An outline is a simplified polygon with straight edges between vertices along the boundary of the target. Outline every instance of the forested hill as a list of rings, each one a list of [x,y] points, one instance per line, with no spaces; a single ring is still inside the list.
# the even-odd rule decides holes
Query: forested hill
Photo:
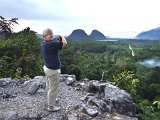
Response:
[[[141,33],[136,36],[136,39],[149,40],[160,40],[160,27],[147,31]]]

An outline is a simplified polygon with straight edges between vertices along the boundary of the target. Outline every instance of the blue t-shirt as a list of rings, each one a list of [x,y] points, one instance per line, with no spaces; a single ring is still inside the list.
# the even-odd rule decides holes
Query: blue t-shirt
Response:
[[[59,50],[62,49],[63,42],[49,41],[44,41],[41,45],[41,50],[44,61],[45,66],[50,69],[56,70],[61,68],[61,64],[59,54]]]

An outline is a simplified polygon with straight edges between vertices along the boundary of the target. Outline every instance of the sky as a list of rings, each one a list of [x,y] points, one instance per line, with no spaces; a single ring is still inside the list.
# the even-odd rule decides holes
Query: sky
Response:
[[[135,37],[138,33],[152,29],[160,26],[160,15],[159,13],[160,9],[159,4],[160,6],[160,0],[1,0],[0,5],[0,15],[7,19],[18,18],[19,25],[15,25],[13,31],[17,32],[28,27],[40,34],[42,33],[45,28],[52,28],[55,34],[65,35],[66,36],[72,33],[73,30],[78,29],[83,29],[88,35],[95,29],[100,31],[106,36],[114,37],[131,38]]]

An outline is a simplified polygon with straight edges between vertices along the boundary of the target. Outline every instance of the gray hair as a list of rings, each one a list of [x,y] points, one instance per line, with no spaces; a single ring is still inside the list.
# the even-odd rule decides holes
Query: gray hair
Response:
[[[48,28],[44,30],[43,33],[43,37],[44,37],[50,33],[53,33],[52,29]]]

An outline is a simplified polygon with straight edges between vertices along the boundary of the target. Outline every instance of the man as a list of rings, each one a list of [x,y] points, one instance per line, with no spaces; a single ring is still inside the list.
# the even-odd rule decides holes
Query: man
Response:
[[[60,108],[55,106],[54,105],[54,104],[56,100],[58,89],[58,87],[60,79],[60,74],[61,64],[59,55],[59,51],[67,45],[67,42],[64,36],[60,36],[61,38],[61,40],[60,41],[56,41],[52,40],[53,38],[53,34],[52,30],[48,28],[43,31],[43,38],[44,40],[42,44],[41,45],[41,50],[44,61],[44,68],[43,66],[44,72],[47,78],[46,82],[47,94],[47,99],[48,105],[47,110],[51,112],[55,112],[60,110]]]

